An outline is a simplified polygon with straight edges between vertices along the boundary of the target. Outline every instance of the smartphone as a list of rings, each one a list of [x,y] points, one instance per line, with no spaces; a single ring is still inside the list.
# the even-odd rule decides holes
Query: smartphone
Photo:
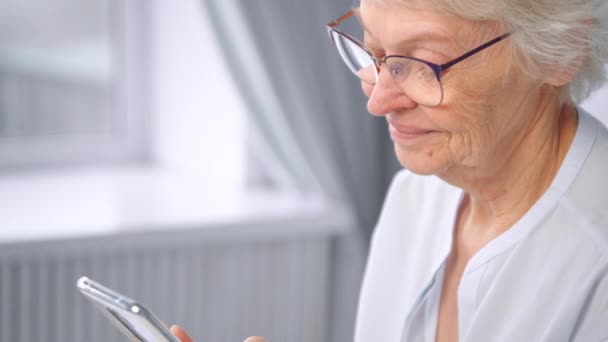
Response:
[[[141,305],[133,300],[102,285],[86,277],[81,277],[77,282],[77,286],[81,293],[87,298],[122,332],[133,342],[180,342],[159,319]]]

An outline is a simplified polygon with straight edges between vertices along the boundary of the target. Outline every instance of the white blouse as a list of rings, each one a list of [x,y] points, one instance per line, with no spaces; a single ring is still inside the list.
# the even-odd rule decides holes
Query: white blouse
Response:
[[[579,124],[574,141],[553,183],[543,195],[515,225],[481,249],[467,264],[458,289],[459,341],[608,341],[608,131],[598,120],[579,109]],[[453,229],[462,191],[432,176],[418,176],[404,170],[397,174],[390,188],[372,240],[369,258],[360,297],[354,342],[393,342],[434,341],[445,261],[451,250]]]

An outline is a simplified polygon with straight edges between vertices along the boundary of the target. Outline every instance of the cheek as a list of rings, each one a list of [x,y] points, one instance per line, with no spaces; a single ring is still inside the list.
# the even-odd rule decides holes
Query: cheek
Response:
[[[490,140],[498,139],[501,132],[510,127],[517,119],[517,114],[530,109],[527,103],[528,99],[537,97],[535,82],[524,74],[514,70],[508,73],[489,70],[487,74],[476,74],[472,72],[468,74],[459,74],[458,82],[448,79],[444,87],[445,92],[444,105],[451,110],[462,124],[463,129],[471,129],[473,134]]]
[[[507,91],[508,87],[501,89],[503,80],[494,80],[490,82],[476,82],[465,78],[458,89],[450,89],[439,117],[435,119],[440,122],[441,127],[448,131],[450,136],[449,147],[453,161],[459,164],[471,166],[478,165],[494,158],[499,144],[511,130],[509,126],[512,124],[513,114],[519,106],[518,101],[514,100],[519,94],[512,87],[512,91]]]
[[[473,75],[465,73],[453,73],[443,79],[444,99],[442,105],[451,110],[462,115],[473,115],[476,113],[487,111],[493,102],[492,98],[495,89],[492,85],[496,81],[483,76],[478,78]]]
[[[443,109],[450,113],[445,113],[444,117],[449,130],[457,134],[467,135],[471,136],[469,140],[479,140],[483,138],[485,132],[497,123],[493,122],[502,118],[496,117],[497,109],[503,107],[501,103],[500,89],[499,85],[503,82],[502,76],[486,75],[476,75],[472,72],[468,73],[455,73],[446,78],[444,85],[444,101],[442,105]],[[504,96],[506,99],[510,96]]]
[[[427,113],[427,117],[444,132],[444,145],[440,146],[449,156],[452,163],[463,164],[467,165],[475,162],[484,149],[492,145],[492,136],[496,134],[493,119],[495,111],[492,100],[484,96],[485,91],[483,84],[475,85],[471,83],[465,85],[463,81],[458,89],[448,89],[446,96],[442,105]]]

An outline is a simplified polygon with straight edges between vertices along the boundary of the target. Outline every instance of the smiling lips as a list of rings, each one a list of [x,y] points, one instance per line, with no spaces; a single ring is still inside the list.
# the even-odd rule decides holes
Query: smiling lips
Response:
[[[424,134],[432,132],[432,130],[425,129],[411,126],[403,126],[394,124],[389,122],[389,125],[393,127],[398,132],[411,135]]]
[[[426,129],[413,126],[399,125],[394,124],[396,123],[389,122],[389,131],[393,140],[401,144],[410,145],[417,143],[417,139],[418,140],[427,136],[434,132],[433,130]]]

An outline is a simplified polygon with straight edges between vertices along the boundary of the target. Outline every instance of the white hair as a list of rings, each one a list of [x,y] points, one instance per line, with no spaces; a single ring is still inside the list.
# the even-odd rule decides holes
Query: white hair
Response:
[[[563,100],[578,104],[586,99],[607,81],[605,66],[608,62],[608,0],[429,0],[435,7],[448,13],[471,20],[499,22],[516,33],[511,38],[517,51],[528,63],[522,63],[534,76],[543,77],[542,72],[549,67],[559,66],[564,70],[572,70],[573,66],[581,65],[573,80],[563,90],[561,95]],[[411,0],[400,0],[406,2]]]

